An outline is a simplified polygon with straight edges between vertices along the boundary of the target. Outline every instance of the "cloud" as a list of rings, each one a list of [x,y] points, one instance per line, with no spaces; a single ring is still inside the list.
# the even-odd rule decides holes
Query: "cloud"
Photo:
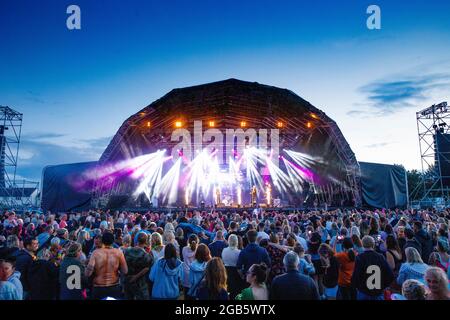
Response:
[[[386,116],[393,114],[403,109],[416,107],[433,97],[436,92],[443,92],[450,88],[450,73],[427,73],[429,74],[417,75],[403,74],[372,82],[359,88],[358,91],[364,95],[367,102],[363,108],[361,103],[355,106],[362,107],[358,110],[352,110],[347,112],[347,116],[364,118]]]
[[[43,97],[40,93],[35,92],[31,90],[27,90],[24,95],[23,94],[24,99],[36,104],[55,105],[61,104],[60,103],[59,101],[51,100],[48,99]]]
[[[90,145],[91,147],[96,148],[101,148],[106,149],[107,145],[109,144],[113,137],[111,136],[109,137],[105,137],[90,139],[83,139],[82,141]]]
[[[38,104],[46,104],[46,100],[41,97],[41,95],[30,90],[28,90],[25,95],[25,99]]]
[[[36,181],[40,181],[43,168],[49,165],[55,165],[80,162],[95,161],[99,159],[107,144],[111,138],[99,138],[84,140],[80,140],[83,142],[75,147],[70,147],[66,145],[62,145],[34,138],[29,139],[29,136],[34,137],[59,137],[59,134],[46,133],[42,133],[38,135],[28,135],[22,139],[19,154],[18,168],[17,171],[18,175],[28,180]]]
[[[63,137],[67,136],[65,134],[48,132],[33,132],[31,133],[23,134],[21,139],[32,140],[50,139]]]
[[[392,142],[383,142],[381,143],[376,143],[368,145],[365,145],[364,148],[370,148],[374,149],[376,148],[380,148],[393,144]]]

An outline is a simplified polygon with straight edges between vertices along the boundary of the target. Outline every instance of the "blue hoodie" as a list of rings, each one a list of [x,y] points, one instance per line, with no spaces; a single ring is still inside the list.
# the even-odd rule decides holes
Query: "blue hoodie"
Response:
[[[7,280],[9,282],[13,284],[16,288],[19,300],[23,300],[23,289],[22,284],[20,280],[21,273],[19,271],[15,271]]]
[[[17,288],[11,283],[7,281],[0,281],[0,300],[21,300],[19,297],[17,290]]]
[[[300,261],[298,266],[298,270],[301,274],[309,276],[315,274],[315,268],[313,264],[308,262],[305,258],[300,258]]]
[[[183,273],[182,262],[178,259],[170,261],[162,258],[153,265],[150,273],[149,278],[153,283],[152,298],[161,299],[172,299],[177,300],[180,294],[179,289],[179,283],[183,278]]]
[[[197,290],[199,287],[199,285],[204,276],[204,272],[206,268],[207,262],[205,262],[201,263],[196,260],[194,260],[191,265],[190,268],[189,279],[190,289],[188,293],[191,296],[196,296]]]
[[[407,280],[412,279],[417,280],[425,284],[424,277],[426,271],[429,267],[427,264],[423,263],[403,263],[400,268],[398,277],[397,278],[397,282],[400,286],[401,285]]]

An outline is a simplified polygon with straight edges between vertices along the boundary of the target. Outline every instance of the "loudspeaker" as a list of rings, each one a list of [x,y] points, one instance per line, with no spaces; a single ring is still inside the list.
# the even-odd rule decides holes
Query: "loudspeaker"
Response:
[[[450,186],[450,134],[445,134],[438,132],[434,135],[435,162],[435,170],[438,170],[440,168],[442,178],[444,186]],[[438,173],[440,171],[435,171]]]

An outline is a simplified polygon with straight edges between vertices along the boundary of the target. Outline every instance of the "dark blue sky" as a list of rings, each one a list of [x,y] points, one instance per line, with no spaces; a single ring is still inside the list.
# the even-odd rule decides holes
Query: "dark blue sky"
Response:
[[[231,77],[289,88],[324,111],[337,121],[359,160],[403,164],[410,168],[419,166],[418,145],[415,130],[414,111],[449,97],[450,67],[450,1],[376,1],[354,0],[281,1],[209,0],[157,1],[131,0],[127,1],[63,0],[0,0],[0,105],[8,105],[24,113],[24,137],[19,164],[19,175],[39,180],[41,168],[45,165],[98,159],[102,151],[121,124],[126,118],[174,88],[225,79]],[[366,28],[366,9],[371,4],[380,5],[382,15],[382,30],[371,31]],[[66,9],[72,3],[81,7],[81,30],[69,31],[66,27]]]

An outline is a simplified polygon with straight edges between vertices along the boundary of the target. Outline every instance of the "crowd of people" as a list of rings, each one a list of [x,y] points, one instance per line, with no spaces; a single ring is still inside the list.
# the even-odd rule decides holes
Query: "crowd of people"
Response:
[[[450,264],[449,236],[450,210],[368,210],[343,208],[329,211],[277,211],[258,209],[238,212],[234,210],[212,211],[181,210],[171,213],[151,211],[143,213],[96,210],[58,214],[35,212],[21,212],[7,211],[0,214],[0,300],[58,300],[111,299],[144,300],[155,299],[216,300],[450,300],[449,284]]]

